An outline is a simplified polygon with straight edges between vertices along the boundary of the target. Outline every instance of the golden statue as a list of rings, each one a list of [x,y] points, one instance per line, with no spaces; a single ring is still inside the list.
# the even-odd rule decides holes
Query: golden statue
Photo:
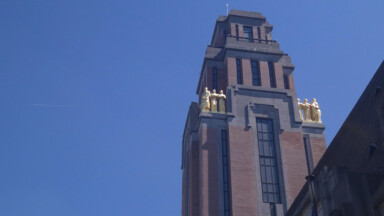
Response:
[[[219,112],[224,113],[226,112],[225,107],[225,101],[226,97],[223,93],[223,90],[220,90],[220,94],[218,95],[219,101]]]
[[[311,116],[310,109],[311,105],[309,104],[307,99],[304,99],[304,103],[302,103],[302,107],[304,111],[305,121],[313,121],[311,120]]]
[[[298,104],[299,114],[301,120],[305,120],[303,118],[302,109],[302,105],[304,104],[301,103],[299,97],[297,100]]]
[[[208,112],[210,109],[210,98],[211,94],[207,87],[206,88],[205,86],[204,91],[201,96],[200,107],[201,111],[204,112]]]
[[[211,95],[211,110],[212,112],[216,112],[218,111],[217,108],[217,100],[218,94],[216,94],[216,90],[214,88]]]
[[[319,107],[318,103],[317,103],[315,98],[314,97],[310,105],[311,107],[311,113],[312,119],[313,121],[321,123],[322,122],[321,119],[321,109],[320,111]]]

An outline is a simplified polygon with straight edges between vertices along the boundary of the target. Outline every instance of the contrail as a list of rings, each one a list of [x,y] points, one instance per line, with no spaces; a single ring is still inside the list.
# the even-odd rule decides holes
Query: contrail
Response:
[[[72,107],[67,105],[63,105],[49,104],[31,104],[31,106],[40,107]]]

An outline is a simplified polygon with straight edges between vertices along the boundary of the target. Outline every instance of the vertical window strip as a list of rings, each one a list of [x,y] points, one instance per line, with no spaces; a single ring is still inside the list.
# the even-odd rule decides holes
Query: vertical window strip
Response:
[[[236,59],[237,75],[237,84],[243,84],[242,72],[242,68],[241,59]]]
[[[307,147],[307,140],[304,136],[303,138],[303,142],[305,151],[306,162],[308,174],[312,173],[311,172],[309,161],[309,159]]]
[[[239,40],[239,29],[238,25],[235,25],[236,33],[236,40]]]
[[[271,202],[270,207],[271,216],[276,216],[277,215],[276,210],[276,206],[273,202],[272,204]]]
[[[251,61],[252,77],[252,82],[254,86],[259,86],[261,85],[260,81],[260,77],[259,62],[257,61]]]
[[[228,141],[227,130],[222,130],[221,134],[222,136],[222,157],[223,177],[223,184],[224,204],[224,215],[226,216],[230,216],[230,191],[229,187],[230,183],[229,175],[228,152]]]
[[[283,77],[284,81],[284,88],[286,89],[290,89],[289,84],[289,79],[288,75],[284,75]]]
[[[272,88],[276,88],[276,80],[275,75],[274,66],[272,62],[268,62],[269,73],[270,79],[270,87]]]
[[[260,27],[257,27],[258,38],[258,42],[261,43],[261,32]]]
[[[309,140],[310,139],[308,135],[304,135],[303,137],[303,141],[305,152],[306,159],[307,165],[308,174],[311,173],[314,167],[313,154],[312,156],[311,144]]]
[[[213,81],[212,85],[212,89],[218,90],[217,85],[218,85],[217,80],[217,68],[213,68],[213,77],[212,81]]]
[[[275,146],[272,119],[256,118],[257,125],[257,129],[259,152],[259,156],[262,188],[262,192],[263,202],[270,203],[281,203],[280,194],[280,185],[278,177],[277,168],[277,164]]]

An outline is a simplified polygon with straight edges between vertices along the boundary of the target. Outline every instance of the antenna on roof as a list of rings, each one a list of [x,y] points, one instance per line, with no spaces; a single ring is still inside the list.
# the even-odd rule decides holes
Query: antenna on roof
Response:
[[[228,0],[226,4],[227,12],[227,17],[228,15],[229,5],[229,1]]]

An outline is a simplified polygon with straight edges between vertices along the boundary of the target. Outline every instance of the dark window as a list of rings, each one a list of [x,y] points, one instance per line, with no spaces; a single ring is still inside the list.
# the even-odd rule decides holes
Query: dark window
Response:
[[[271,216],[276,216],[277,215],[276,212],[276,206],[273,202],[272,204],[271,202],[270,207]]]
[[[276,82],[275,75],[274,66],[272,62],[268,62],[269,73],[270,81],[270,87],[275,88],[276,88]]]
[[[252,27],[246,26],[243,27],[245,41],[246,40],[250,41],[248,42],[253,42],[253,36]]]
[[[239,30],[238,25],[235,26],[236,30],[236,40],[239,40]]]
[[[260,44],[261,41],[261,34],[260,27],[257,27],[258,40]]]
[[[224,43],[225,45],[227,38],[227,34],[225,30],[224,32]]]
[[[230,190],[229,186],[230,184],[229,177],[228,150],[228,145],[227,132],[226,130],[222,130],[221,136],[222,140],[222,157],[223,177],[223,183],[224,203],[224,215],[226,216],[230,216]]]
[[[303,142],[305,151],[306,161],[307,169],[308,173],[311,173],[314,167],[313,158],[311,147],[310,145],[311,145],[309,141],[309,137],[308,136],[304,136],[303,138]]]
[[[286,89],[290,89],[289,84],[289,79],[288,75],[284,75],[283,77],[284,81],[284,88]]]
[[[213,86],[212,84],[213,89],[218,90],[217,87],[217,68],[213,68],[213,77],[212,82],[213,80]]]
[[[259,152],[260,168],[261,174],[262,192],[263,202],[270,203],[281,203],[280,196],[280,189],[278,176],[277,169],[277,164],[275,146],[272,119],[256,118],[257,126],[257,131]]]
[[[237,75],[237,84],[243,84],[242,75],[242,68],[241,59],[236,59]]]
[[[259,86],[261,85],[260,80],[259,63],[258,61],[251,61],[252,77],[252,82],[254,86]]]

